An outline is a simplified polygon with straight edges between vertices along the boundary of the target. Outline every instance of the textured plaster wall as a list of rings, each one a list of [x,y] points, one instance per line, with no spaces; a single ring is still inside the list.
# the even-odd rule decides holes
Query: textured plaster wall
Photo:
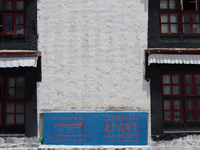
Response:
[[[149,110],[150,106],[148,83],[143,80],[144,68],[144,51],[147,47],[147,41],[148,1],[144,0],[56,0],[38,0],[38,32],[39,36],[38,43],[38,50],[42,52],[42,82],[38,84],[38,110],[45,109],[124,109]]]

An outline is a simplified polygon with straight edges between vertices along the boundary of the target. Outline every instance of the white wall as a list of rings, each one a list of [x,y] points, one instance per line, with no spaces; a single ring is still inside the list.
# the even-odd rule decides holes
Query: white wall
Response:
[[[143,79],[143,73],[144,51],[147,47],[147,38],[148,2],[144,0],[58,0],[40,0],[38,3],[38,32],[39,36],[38,45],[38,50],[42,52],[42,81],[38,86],[38,110],[45,109],[127,109],[125,110],[135,109],[139,110],[142,109],[149,110],[150,104],[148,96],[149,92],[148,86]]]

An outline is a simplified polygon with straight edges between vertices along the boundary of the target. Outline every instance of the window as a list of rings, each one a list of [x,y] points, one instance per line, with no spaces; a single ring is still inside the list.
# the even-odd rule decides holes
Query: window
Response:
[[[169,123],[185,123],[188,125],[190,125],[190,123],[200,122],[200,74],[196,73],[180,73],[176,74],[174,73],[171,73],[167,74],[162,74],[162,91],[163,105],[163,120],[165,124],[169,125]],[[195,124],[191,124],[194,128]]]
[[[21,76],[1,76],[0,79],[1,96],[0,101],[0,133],[24,133],[25,129],[25,77]]]
[[[199,0],[160,0],[160,30],[161,34],[200,34],[200,7]]]
[[[0,0],[0,30],[2,31],[2,35],[24,35],[25,33],[25,0]]]

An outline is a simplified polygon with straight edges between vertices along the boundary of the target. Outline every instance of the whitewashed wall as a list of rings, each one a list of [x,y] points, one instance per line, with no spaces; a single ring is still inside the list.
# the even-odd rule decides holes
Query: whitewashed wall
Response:
[[[144,0],[55,0],[38,0],[38,32],[39,36],[38,45],[38,50],[42,52],[42,81],[38,86],[38,110],[45,109],[127,109],[125,110],[135,109],[139,110],[142,109],[149,110],[150,105],[149,98],[149,90],[147,85],[143,79],[144,65],[143,67],[144,57],[144,51],[147,47],[147,39],[148,1]]]

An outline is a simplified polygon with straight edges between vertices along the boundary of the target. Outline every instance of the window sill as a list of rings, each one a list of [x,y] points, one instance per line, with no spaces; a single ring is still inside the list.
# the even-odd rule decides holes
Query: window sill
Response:
[[[25,137],[25,134],[0,134],[0,137]]]

